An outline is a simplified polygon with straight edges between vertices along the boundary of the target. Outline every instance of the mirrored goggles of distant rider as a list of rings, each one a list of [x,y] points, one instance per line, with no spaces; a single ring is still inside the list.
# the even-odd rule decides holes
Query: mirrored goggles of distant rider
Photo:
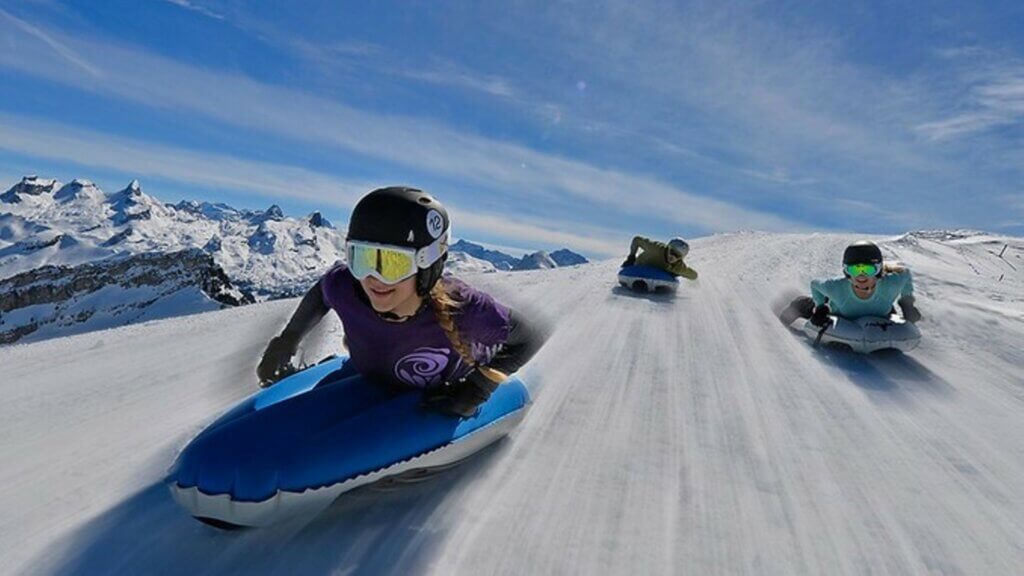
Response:
[[[446,240],[443,236],[430,245],[418,250],[402,247],[358,241],[346,241],[346,251],[350,270],[357,280],[372,276],[387,284],[396,284],[415,275],[420,268],[427,268],[441,257],[446,250]]]

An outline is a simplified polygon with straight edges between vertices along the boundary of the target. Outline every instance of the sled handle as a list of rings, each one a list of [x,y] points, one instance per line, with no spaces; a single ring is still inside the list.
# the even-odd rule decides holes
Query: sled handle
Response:
[[[830,318],[826,324],[819,330],[816,338],[813,344],[813,349],[818,347],[823,336],[827,330],[832,324],[832,319]]]
[[[832,319],[830,317],[823,327],[819,330],[816,338],[812,346],[814,348],[818,347],[823,336],[832,323]],[[830,301],[826,298],[823,304],[826,304]]]

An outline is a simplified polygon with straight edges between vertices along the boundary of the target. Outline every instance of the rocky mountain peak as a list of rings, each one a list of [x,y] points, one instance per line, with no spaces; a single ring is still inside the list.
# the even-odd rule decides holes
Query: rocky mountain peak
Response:
[[[34,175],[30,175],[22,178],[20,182],[9,189],[0,196],[0,202],[11,203],[21,203],[25,197],[32,196],[39,196],[53,193],[58,186],[59,182],[54,179],[41,179]]]

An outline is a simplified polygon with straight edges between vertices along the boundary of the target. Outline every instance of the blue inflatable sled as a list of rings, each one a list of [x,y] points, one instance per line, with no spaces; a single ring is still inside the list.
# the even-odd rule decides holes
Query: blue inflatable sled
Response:
[[[395,390],[363,380],[347,362],[347,358],[336,358],[293,375],[243,401],[206,428],[185,447],[172,466],[167,480],[174,499],[197,519],[222,527],[265,526],[290,516],[317,514],[344,492],[392,476],[455,464],[503,437],[525,417],[531,399],[523,383],[514,377],[502,384],[473,418],[456,418],[420,408],[420,391]]]
[[[619,283],[628,288],[642,292],[675,291],[679,285],[678,278],[663,270],[647,266],[634,265],[621,268],[618,274]]]

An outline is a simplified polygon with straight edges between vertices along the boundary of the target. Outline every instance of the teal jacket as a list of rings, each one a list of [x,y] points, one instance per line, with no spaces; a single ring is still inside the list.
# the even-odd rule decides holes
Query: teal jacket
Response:
[[[895,302],[903,296],[913,296],[913,283],[909,268],[901,272],[885,274],[877,283],[871,298],[865,300],[860,298],[854,293],[851,281],[845,277],[821,281],[815,280],[811,282],[811,293],[815,304],[819,306],[827,301],[832,313],[843,317],[853,319],[866,316],[888,317]]]

